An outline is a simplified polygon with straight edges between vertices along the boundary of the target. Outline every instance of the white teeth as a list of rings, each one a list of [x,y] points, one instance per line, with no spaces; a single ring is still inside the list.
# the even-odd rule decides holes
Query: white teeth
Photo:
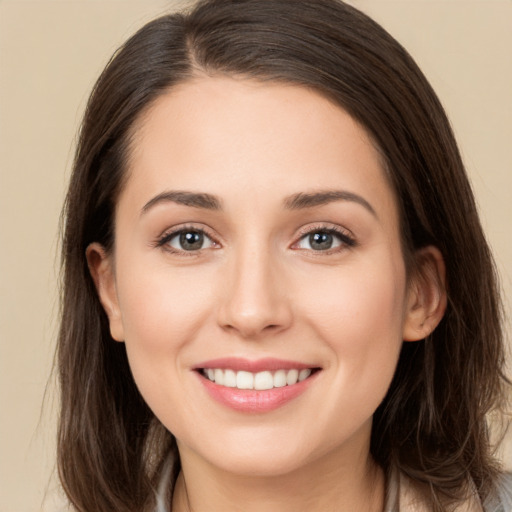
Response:
[[[299,372],[299,376],[298,378],[299,382],[304,380],[311,375],[311,370],[309,369],[304,369]]]
[[[216,369],[215,368],[214,373],[215,382],[219,384],[220,385],[224,385],[224,374],[223,370],[219,369]]]
[[[265,390],[274,388],[273,381],[273,377],[270,371],[264,371],[256,374],[254,378],[254,389],[259,390]]]
[[[254,377],[252,373],[244,371],[238,371],[236,378],[236,387],[239,389],[254,389]],[[215,382],[217,383],[217,379]]]
[[[282,387],[286,386],[287,383],[286,372],[285,370],[279,370],[274,374],[273,379],[273,386],[276,387]]]
[[[289,370],[286,377],[287,385],[292,385],[296,383],[298,379],[299,371],[295,369],[290,369],[292,370]]]
[[[203,373],[211,382],[228,387],[235,387],[239,389],[252,390],[265,390],[293,385],[304,380],[312,374],[312,369],[302,369],[278,370],[273,373],[270,371],[265,371],[254,373],[243,371],[236,372],[231,369],[215,369],[209,368],[202,371]]]
[[[224,375],[224,386],[231,387],[236,387],[237,383],[237,378],[236,373],[232,370],[227,369],[229,370],[225,370]],[[217,382],[216,379],[215,382]]]

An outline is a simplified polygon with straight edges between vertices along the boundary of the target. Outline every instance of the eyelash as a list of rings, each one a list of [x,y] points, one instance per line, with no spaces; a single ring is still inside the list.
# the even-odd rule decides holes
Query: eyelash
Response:
[[[155,246],[163,249],[171,253],[186,256],[196,256],[204,249],[192,250],[188,251],[183,249],[177,249],[169,245],[169,242],[176,237],[182,234],[189,233],[195,233],[203,235],[207,239],[209,239],[214,246],[218,246],[219,244],[216,240],[207,230],[193,226],[181,226],[163,234],[156,242]]]
[[[297,250],[307,250],[313,253],[327,255],[355,247],[357,243],[353,236],[348,231],[336,226],[326,226],[325,224],[306,227],[300,230],[298,235],[299,237],[297,241],[293,243],[291,247]],[[220,245],[212,235],[205,229],[192,226],[181,226],[173,230],[162,235],[158,239],[154,245],[169,252],[185,256],[195,256],[205,249],[191,250],[177,249],[169,245],[169,242],[179,235],[187,233],[196,233],[201,235],[210,240],[214,248]],[[337,238],[340,243],[337,247],[331,248],[324,250],[302,249],[296,247],[299,243],[308,237],[317,233],[332,235]]]
[[[346,250],[357,246],[357,242],[353,236],[349,231],[338,226],[332,225],[327,226],[324,224],[319,224],[321,225],[307,226],[299,231],[299,239],[291,246],[294,247],[311,235],[319,233],[331,235],[337,238],[340,243],[339,246],[323,250],[303,249],[304,250],[308,250],[317,255],[328,255]]]

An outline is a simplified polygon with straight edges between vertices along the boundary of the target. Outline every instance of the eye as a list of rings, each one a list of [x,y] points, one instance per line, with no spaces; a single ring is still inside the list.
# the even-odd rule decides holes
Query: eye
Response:
[[[167,246],[173,250],[178,251],[184,251],[191,252],[209,248],[215,246],[215,242],[201,230],[193,229],[183,229],[166,235],[159,241],[159,246]]]
[[[316,251],[327,251],[345,246],[351,247],[355,245],[355,240],[346,234],[333,229],[315,229],[300,238],[300,240],[296,243],[294,248]]]

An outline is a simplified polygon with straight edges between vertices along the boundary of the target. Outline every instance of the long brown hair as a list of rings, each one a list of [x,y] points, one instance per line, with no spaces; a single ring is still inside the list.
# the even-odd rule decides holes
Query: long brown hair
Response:
[[[335,0],[204,0],[189,12],[164,16],[147,24],[117,52],[96,83],[85,112],[64,212],[62,318],[59,337],[58,360],[62,398],[58,447],[59,474],[68,497],[78,511],[140,511],[154,505],[154,490],[166,460],[173,460],[174,476],[180,468],[174,437],[161,426],[140,395],[130,373],[124,345],[113,341],[87,267],[85,252],[90,242],[99,242],[109,251],[114,241],[113,211],[123,183],[134,123],[159,95],[199,73],[234,75],[262,81],[279,81],[305,86],[335,101],[365,127],[380,151],[399,203],[404,256],[409,266],[414,265],[414,251],[430,243],[440,248],[446,264],[448,305],[445,317],[433,334],[421,342],[404,344],[391,387],[374,416],[371,444],[372,457],[387,471],[394,466],[428,488],[434,510],[445,510],[445,497],[460,499],[469,480],[484,499],[492,488],[497,474],[489,440],[486,415],[500,406],[507,381],[502,372],[504,360],[501,313],[495,267],[478,218],[473,196],[450,126],[440,102],[412,58],[383,28],[354,8]]]

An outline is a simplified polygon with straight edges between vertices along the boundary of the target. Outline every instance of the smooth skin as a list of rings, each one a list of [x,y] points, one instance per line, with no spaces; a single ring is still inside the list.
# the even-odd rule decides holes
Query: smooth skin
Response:
[[[115,249],[109,254],[96,242],[87,249],[89,266],[115,340],[125,343],[135,382],[156,416],[176,436],[183,468],[174,493],[173,512],[234,511],[381,511],[386,479],[369,454],[372,416],[390,385],[402,343],[422,339],[436,327],[446,308],[443,259],[435,247],[422,248],[416,271],[407,276],[402,250],[397,203],[376,149],[364,129],[340,108],[315,92],[294,85],[263,83],[236,78],[199,76],[161,95],[136,123],[125,184],[115,212]],[[194,366],[205,360],[237,356],[249,360],[271,357],[301,362],[321,369],[304,393],[274,411],[259,413],[238,412],[210,398]]]

